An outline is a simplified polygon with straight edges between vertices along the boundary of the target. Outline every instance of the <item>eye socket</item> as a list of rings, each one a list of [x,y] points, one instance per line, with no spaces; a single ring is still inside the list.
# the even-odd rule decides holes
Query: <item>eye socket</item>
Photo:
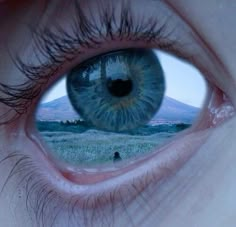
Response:
[[[194,68],[173,57],[160,52],[154,54],[153,50],[138,49],[130,50],[129,49],[98,56],[85,62],[74,68],[56,85],[51,88],[42,99],[38,107],[36,115],[37,127],[54,161],[74,167],[95,167],[103,165],[110,166],[117,166],[117,163],[121,164],[137,160],[144,157],[163,145],[179,132],[190,127],[197,118],[200,112],[206,93],[206,85],[204,80]],[[130,108],[135,108],[135,105],[140,106],[140,95],[134,94],[130,91],[126,95],[114,94],[110,91],[111,87],[106,80],[101,80],[101,74],[102,66],[107,68],[106,77],[117,75],[134,80],[138,80],[139,83],[132,83],[133,89],[140,89],[143,94],[147,93],[154,106],[148,114],[147,109],[140,116],[137,123],[132,123],[130,129],[127,125],[132,121]],[[112,107],[113,98],[117,103],[121,102],[130,97],[137,100],[138,105],[134,102],[124,107],[127,121],[121,124],[125,130],[119,130],[119,127],[114,127],[108,122],[115,122],[123,116],[115,117],[114,116],[118,110]],[[152,67],[147,67],[138,75],[132,76],[127,74],[132,66],[132,58],[136,60],[135,65],[138,69],[142,68],[142,63],[139,59],[144,59],[143,62],[146,67],[148,62]],[[95,115],[98,108],[101,116],[100,119]],[[95,78],[98,83],[94,87],[93,79]],[[94,78],[86,84],[86,74],[88,79]],[[126,66],[122,70],[122,64]],[[147,89],[151,88],[152,92]]]

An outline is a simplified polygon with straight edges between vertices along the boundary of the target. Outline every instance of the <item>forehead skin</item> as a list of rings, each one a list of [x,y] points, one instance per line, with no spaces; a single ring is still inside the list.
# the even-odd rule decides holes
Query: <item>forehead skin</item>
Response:
[[[204,227],[220,227],[224,226],[229,227],[234,227],[236,223],[235,217],[236,215],[236,183],[235,179],[236,173],[236,151],[235,153],[236,142],[235,138],[236,132],[236,121],[235,117],[223,125],[215,130],[212,136],[205,145],[179,173],[167,183],[172,186],[176,185],[176,193],[171,194],[170,200],[163,203],[162,210],[167,211],[164,213],[157,209],[153,209],[146,218],[143,226],[156,226],[157,220],[161,227],[170,227],[174,226],[179,227],[199,226]],[[236,14],[236,3],[233,1],[211,0],[204,1],[188,0],[166,0],[165,3],[178,14],[196,31],[212,52],[220,61],[224,69],[228,74],[222,82],[226,89],[230,82],[231,86],[235,88],[235,83],[231,83],[236,80],[236,66],[235,62],[236,56],[236,32],[235,28]],[[1,31],[0,46],[4,46],[2,39],[11,39],[11,31],[15,29],[14,25],[10,23],[10,26],[3,23],[4,19],[11,21],[13,11],[15,17],[21,17],[27,4],[31,4],[32,8],[32,1],[24,4],[20,1],[6,1],[10,4],[8,9],[6,2],[4,10],[0,7],[1,19],[0,23],[5,25]],[[0,198],[0,223],[8,223],[3,226],[31,226],[22,224],[28,222],[26,212],[20,208],[21,204],[15,205],[14,210],[19,214],[18,221],[13,223],[13,214],[8,211],[14,209],[9,205],[15,202],[6,196]],[[33,6],[35,14],[29,14],[25,16],[25,21],[32,20],[43,13],[45,6],[42,0]],[[6,65],[9,64],[9,59],[1,52],[0,73],[1,71],[0,81],[6,74]],[[157,196],[167,197],[164,190],[160,191],[157,187],[152,196],[147,198],[147,204],[157,201]],[[6,132],[0,128],[1,133],[0,142],[2,151],[0,155],[0,159],[2,159],[4,151],[2,147],[8,148],[7,140],[1,139],[7,137]],[[1,174],[7,176],[9,167],[0,167]],[[236,106],[236,95],[231,95],[231,100]],[[137,215],[135,212],[140,212],[136,210],[130,213]],[[0,185],[4,184],[1,178],[0,180]],[[146,4],[146,0],[143,0],[143,4]],[[8,205],[11,209],[5,209]],[[162,216],[156,212],[160,211]],[[236,93],[232,90],[231,94]]]

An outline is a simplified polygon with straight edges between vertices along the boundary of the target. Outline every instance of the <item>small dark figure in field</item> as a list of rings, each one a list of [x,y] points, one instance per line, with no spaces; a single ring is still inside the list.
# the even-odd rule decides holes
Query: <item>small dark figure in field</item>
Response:
[[[122,160],[121,156],[120,158],[120,153],[116,151],[115,153],[114,151],[113,161],[114,163]]]

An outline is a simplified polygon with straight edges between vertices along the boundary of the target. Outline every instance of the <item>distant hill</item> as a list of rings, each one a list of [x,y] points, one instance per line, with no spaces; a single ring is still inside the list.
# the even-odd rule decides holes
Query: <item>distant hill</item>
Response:
[[[151,121],[154,122],[166,122],[185,123],[192,123],[196,118],[200,112],[201,109],[186,104],[169,97],[165,96],[162,105],[158,112],[155,115]]]
[[[166,96],[163,101],[162,106],[153,118],[150,123],[152,124],[161,123],[172,122],[179,123],[177,122],[188,123],[192,123],[199,113],[200,109],[183,103],[176,100],[172,98]],[[40,121],[59,121],[74,120],[79,118],[79,116],[70,103],[69,99],[66,95],[62,97],[54,100],[40,105],[36,115],[36,119]]]

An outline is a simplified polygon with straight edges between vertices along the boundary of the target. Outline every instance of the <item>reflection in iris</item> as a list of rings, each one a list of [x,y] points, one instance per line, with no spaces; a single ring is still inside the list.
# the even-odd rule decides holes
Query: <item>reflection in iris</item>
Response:
[[[116,165],[118,163],[135,158],[142,157],[147,153],[151,153],[155,149],[179,132],[189,127],[197,117],[201,109],[185,103],[181,100],[177,100],[173,96],[169,98],[169,94],[174,93],[173,89],[164,95],[161,106],[148,122],[140,126],[125,130],[121,132],[115,131],[100,130],[98,127],[82,117],[74,108],[65,90],[61,89],[62,84],[66,88],[66,82],[63,80],[53,87],[39,105],[36,117],[37,119],[37,126],[45,142],[48,146],[53,157],[61,161],[70,165],[81,166],[94,166],[104,164]],[[176,69],[186,67],[191,67],[175,58],[171,58],[171,62],[180,66]],[[188,84],[183,84],[181,89],[181,93],[187,86],[193,93],[195,88]],[[123,92],[127,92],[126,96],[117,95],[120,99],[130,95],[128,84]],[[50,98],[50,94],[54,93],[57,90],[58,95]],[[114,161],[114,157],[119,153],[119,157],[118,161]],[[198,93],[199,99],[203,99],[204,95]],[[171,81],[171,77],[179,77],[172,74],[167,81]],[[166,85],[169,89],[174,86],[167,83]],[[191,94],[186,93],[186,98],[191,97]],[[179,83],[173,88],[178,90]],[[106,84],[108,92],[111,88]],[[190,78],[195,81],[195,76]],[[160,59],[164,60],[162,54]],[[162,63],[163,70],[166,70]],[[197,88],[198,91],[203,88]],[[199,74],[197,80],[199,80]],[[199,103],[203,100],[198,101]]]

